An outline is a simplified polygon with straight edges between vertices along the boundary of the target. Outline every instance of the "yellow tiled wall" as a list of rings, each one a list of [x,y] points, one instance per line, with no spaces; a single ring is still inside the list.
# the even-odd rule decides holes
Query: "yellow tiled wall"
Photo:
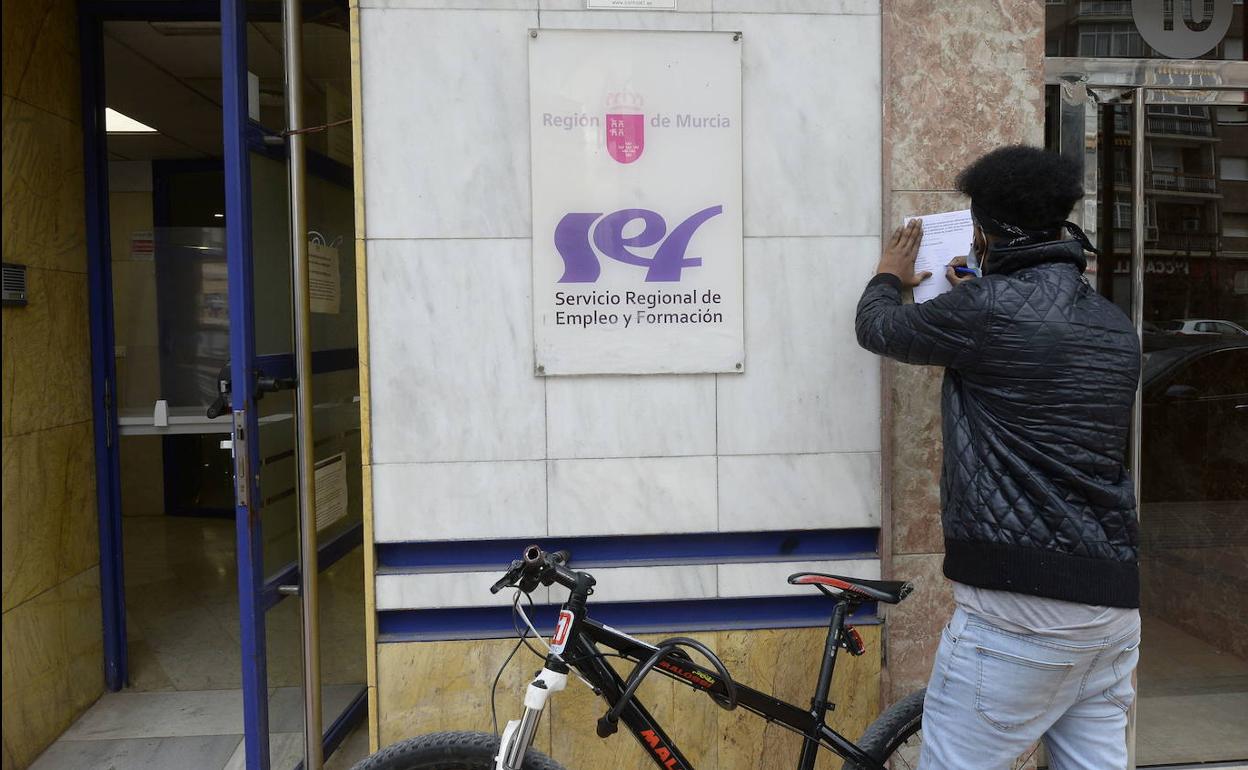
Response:
[[[491,730],[490,687],[498,668],[514,645],[514,639],[481,641],[385,643],[378,646],[377,679],[381,746],[409,737],[442,730]],[[642,685],[640,697],[692,763],[703,770],[785,770],[795,766],[800,747],[799,737],[742,710],[726,712],[695,691],[657,674]],[[825,628],[799,629],[715,632],[690,634],[714,649],[738,681],[803,707],[812,695],[826,632]],[[581,684],[571,680],[566,691],[552,699],[536,745],[571,770],[643,770],[654,766],[626,729],[607,739],[598,739],[594,728],[607,707]],[[840,656],[831,699],[838,705],[828,719],[831,727],[855,739],[875,717],[879,702],[880,626],[858,626],[869,651],[861,657]],[[516,717],[524,687],[541,662],[522,649],[499,682],[497,703],[500,723]],[[817,767],[840,768],[840,761],[827,754]],[[675,634],[641,636],[650,643]]]
[[[28,266],[29,306],[3,309],[3,769],[25,767],[103,692],[102,640],[91,418],[87,270],[76,10],[73,0],[34,3],[5,0],[3,7],[3,258]]]

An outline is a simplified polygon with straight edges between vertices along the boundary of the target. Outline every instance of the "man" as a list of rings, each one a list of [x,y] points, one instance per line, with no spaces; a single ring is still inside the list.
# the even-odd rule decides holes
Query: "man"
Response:
[[[921,305],[902,303],[902,292],[930,276],[913,273],[922,227],[914,222],[894,232],[859,303],[855,328],[862,347],[905,363],[946,366],[942,395],[944,456],[941,483],[945,575],[953,582],[956,610],[943,635],[925,697],[921,767],[927,770],[1004,769],[1041,737],[1046,742],[1052,770],[1110,770],[1127,767],[1126,729],[1139,643],[1137,532],[1133,485],[1124,464],[1140,365],[1139,343],[1130,320],[1084,280],[1086,236],[1066,219],[1082,192],[1080,169],[1072,161],[1040,149],[1016,146],[990,152],[962,172],[956,186],[971,199],[980,276],[965,278],[947,270],[954,289]]]

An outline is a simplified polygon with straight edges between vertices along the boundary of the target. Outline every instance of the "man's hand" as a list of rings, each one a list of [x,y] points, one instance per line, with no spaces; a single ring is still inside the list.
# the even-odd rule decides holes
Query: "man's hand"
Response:
[[[877,274],[893,274],[900,278],[905,287],[913,288],[932,275],[929,271],[918,275],[913,270],[922,235],[922,222],[916,218],[896,230],[888,241],[884,249],[877,268]]]
[[[961,275],[956,272],[955,268],[960,267],[966,267],[968,263],[966,256],[956,257],[949,265],[946,270],[946,278],[953,287],[970,280],[972,280],[976,277],[972,275]]]

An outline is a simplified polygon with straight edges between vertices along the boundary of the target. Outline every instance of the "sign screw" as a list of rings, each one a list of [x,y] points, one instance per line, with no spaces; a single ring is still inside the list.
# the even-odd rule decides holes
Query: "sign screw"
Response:
[[[538,30],[536,29],[531,29],[529,32],[531,38],[537,38],[538,36]]]
[[[536,368],[538,374],[543,374],[545,373],[545,369],[544,365],[538,365]]]
[[[743,367],[743,363],[739,362],[735,364],[735,368],[740,371]]]
[[[735,42],[740,41],[742,36],[740,32],[736,32],[738,33],[734,33],[733,40]]]

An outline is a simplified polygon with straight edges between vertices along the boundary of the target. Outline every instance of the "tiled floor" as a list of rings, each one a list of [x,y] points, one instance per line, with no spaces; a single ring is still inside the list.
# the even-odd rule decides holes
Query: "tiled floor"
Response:
[[[1140,700],[1137,719],[1137,758],[1140,765],[1244,760],[1248,754],[1248,662],[1220,651],[1154,616],[1144,618],[1138,681]]]
[[[107,693],[85,713],[31,766],[36,770],[243,770],[241,669],[233,522],[225,518],[131,517],[123,521],[131,686],[119,693]],[[362,561],[359,549],[321,575],[321,625],[324,723],[329,724],[364,686]],[[291,770],[303,757],[300,637],[298,602],[284,600],[266,614],[271,764],[273,770]],[[344,770],[367,754],[367,730],[358,727],[325,765],[332,770]]]
[[[176,692],[126,692],[106,694],[31,766],[33,770],[244,770],[242,735],[242,702],[238,690],[208,690]],[[275,770],[289,770],[302,760],[303,743],[301,702],[295,688],[282,688],[270,694],[271,722],[270,747],[271,767]],[[326,764],[327,770],[345,770],[367,754],[367,731],[362,725],[353,731]],[[338,713],[358,689],[351,684],[325,687],[324,696],[326,715]]]

